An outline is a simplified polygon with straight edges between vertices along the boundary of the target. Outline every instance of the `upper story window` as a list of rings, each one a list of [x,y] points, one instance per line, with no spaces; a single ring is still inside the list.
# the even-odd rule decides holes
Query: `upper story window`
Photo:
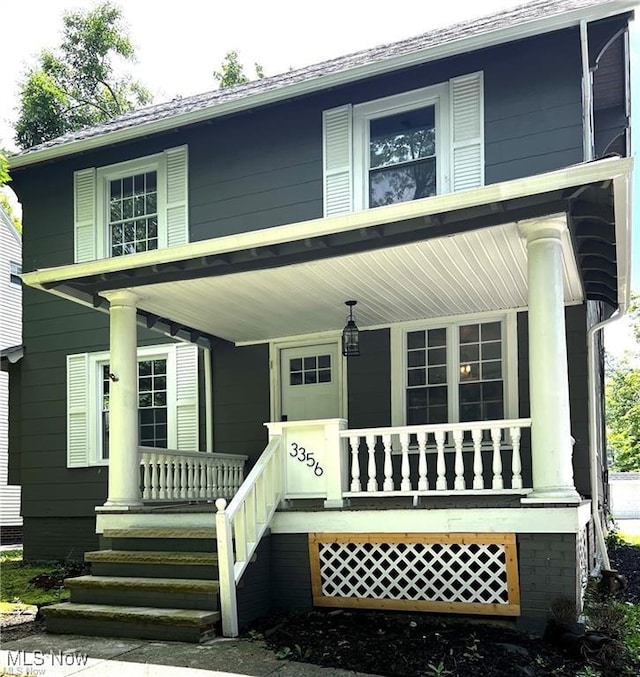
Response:
[[[323,127],[324,171],[324,212],[326,216],[429,197],[439,194],[482,186],[484,177],[483,122],[483,73],[474,73],[436,85],[356,105],[347,105],[324,112]]]
[[[472,318],[446,323],[438,322],[422,325],[414,323],[406,327],[395,327],[392,331],[392,355],[396,363],[392,370],[392,392],[394,416],[394,425],[411,425],[493,420],[517,417],[517,375],[515,314],[511,313],[505,316]]]
[[[158,248],[158,199],[157,170],[109,180],[109,197],[108,233],[110,256],[117,256],[150,250]]]
[[[186,146],[169,149],[158,154],[99,168],[90,168],[76,172],[74,176],[75,210],[75,261],[79,262],[138,253],[183,244],[188,241],[188,155]]]
[[[10,261],[10,284],[17,286],[21,286],[22,284],[21,276],[22,272],[22,267],[20,263],[14,261]]]
[[[369,197],[369,206],[373,207],[431,196],[436,193],[436,151],[435,106],[427,106],[416,110],[371,120],[369,124],[369,170],[368,175]]]

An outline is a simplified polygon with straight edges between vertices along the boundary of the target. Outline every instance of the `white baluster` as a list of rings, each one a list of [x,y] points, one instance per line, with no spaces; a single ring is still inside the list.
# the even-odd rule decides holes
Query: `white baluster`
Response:
[[[368,474],[367,491],[372,492],[376,492],[378,489],[376,478],[376,474],[375,449],[376,439],[375,435],[370,434],[365,436],[368,454]]]
[[[180,459],[179,463],[180,477],[180,481],[179,485],[180,489],[180,498],[185,499],[187,498],[187,469],[184,460]]]
[[[165,500],[169,497],[167,493],[167,475],[170,469],[170,465],[162,454],[156,454],[158,471],[158,498],[161,500]]]
[[[466,489],[464,474],[464,462],[462,450],[464,431],[462,430],[454,430],[453,434],[455,449],[455,461],[454,465],[455,473],[455,478],[454,487],[456,491],[462,491]]]
[[[419,454],[418,465],[418,491],[424,491],[428,490],[427,467],[426,453],[427,433],[423,431],[417,433],[417,438]]]
[[[182,485],[181,481],[182,473],[182,464],[179,459],[174,458],[169,461],[167,465],[169,482],[168,487],[172,498],[178,500],[182,498]]]
[[[493,446],[493,473],[492,488],[495,490],[500,490],[504,488],[503,484],[502,471],[501,444],[501,428],[497,427],[491,428],[491,435]]]
[[[473,490],[480,490],[484,489],[483,468],[481,449],[483,432],[481,428],[473,428],[472,433],[472,437],[474,449],[474,471]]]
[[[401,455],[401,491],[407,492],[412,490],[411,489],[409,454],[409,444],[410,438],[409,433],[400,433]]]
[[[216,460],[214,465],[212,469],[212,495],[215,497],[221,497],[220,482],[220,461]]]
[[[437,452],[437,471],[436,490],[447,490],[446,475],[446,467],[444,454],[445,438],[445,431],[439,430],[435,432]]]
[[[143,470],[142,469],[143,480],[142,499],[150,499],[151,497],[150,461],[147,454],[143,453],[141,457]]]
[[[231,465],[228,461],[224,461],[224,494],[227,498],[231,498],[233,495],[231,488]]]
[[[352,480],[351,483],[351,492],[361,492],[360,471],[358,454],[359,446],[359,437],[357,436],[349,436],[349,442],[352,456],[351,473]]]
[[[383,434],[382,437],[384,449],[384,474],[383,491],[393,491],[394,489],[393,474],[391,434]]]
[[[194,492],[195,484],[195,480],[196,462],[192,459],[187,459],[188,475],[187,473],[188,481],[188,489],[187,493],[189,498],[191,499],[195,498]]]
[[[196,492],[196,498],[201,500],[205,498],[206,488],[206,466],[204,462],[199,458],[198,465],[197,475]]]
[[[523,487],[523,483],[521,473],[522,469],[520,452],[521,430],[518,426],[510,428],[510,433],[512,445],[512,489],[520,489]]]
[[[151,473],[151,499],[154,500],[158,499],[159,495],[158,488],[158,469],[157,465],[158,463],[157,458],[155,454],[149,454],[149,458]]]

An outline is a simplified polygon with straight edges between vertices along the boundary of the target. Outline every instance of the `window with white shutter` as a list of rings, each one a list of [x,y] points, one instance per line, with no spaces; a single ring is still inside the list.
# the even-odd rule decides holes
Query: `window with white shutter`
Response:
[[[138,348],[138,414],[140,446],[150,446],[196,452],[199,448],[198,346],[190,344],[167,344]],[[69,355],[67,361],[67,467],[83,467],[108,463],[109,414],[109,395],[111,380],[109,376],[109,352]]]
[[[80,262],[125,255],[188,243],[188,147],[182,146],[166,150],[162,153],[104,167],[85,169],[74,173],[75,233],[75,262]]]
[[[481,72],[452,79],[448,82],[352,106],[348,105],[325,111],[323,118],[324,183],[324,211],[327,216],[423,198],[483,185],[484,178],[483,117],[483,78]]]

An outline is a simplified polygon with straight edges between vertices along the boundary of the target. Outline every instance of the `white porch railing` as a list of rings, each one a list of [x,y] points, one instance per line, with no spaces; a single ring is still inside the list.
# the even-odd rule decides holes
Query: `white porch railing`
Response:
[[[213,500],[220,497],[231,498],[242,485],[244,464],[248,456],[197,452],[190,452],[148,447],[139,447],[141,471],[141,486],[142,499],[146,501],[179,500]]]
[[[223,635],[233,637],[238,636],[238,623],[236,586],[246,568],[283,497],[283,474],[282,441],[280,436],[272,436],[265,450],[228,506],[224,497],[217,500],[216,526],[219,574],[219,588]]]
[[[522,464],[520,450],[522,429],[531,427],[531,419],[518,419],[448,424],[372,428],[340,431],[339,436],[348,442],[350,454],[350,485],[344,496],[403,494],[426,495],[432,493],[451,492],[455,493],[502,492],[511,490],[523,493]],[[360,458],[363,449],[366,454],[365,478],[361,478]],[[435,472],[429,473],[427,457],[435,454]],[[505,478],[503,472],[509,460],[510,476]],[[485,457],[490,456],[490,473],[485,466]],[[417,454],[417,463],[410,464],[410,456]],[[400,463],[394,465],[393,457],[400,454]],[[454,458],[447,464],[447,457]]]

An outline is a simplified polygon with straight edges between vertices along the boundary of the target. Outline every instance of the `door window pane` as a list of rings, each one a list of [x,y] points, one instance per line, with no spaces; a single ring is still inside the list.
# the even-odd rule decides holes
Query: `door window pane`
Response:
[[[320,383],[331,383],[331,355],[320,355],[301,358],[293,358],[289,360],[289,385],[293,386],[302,385],[310,385]]]

